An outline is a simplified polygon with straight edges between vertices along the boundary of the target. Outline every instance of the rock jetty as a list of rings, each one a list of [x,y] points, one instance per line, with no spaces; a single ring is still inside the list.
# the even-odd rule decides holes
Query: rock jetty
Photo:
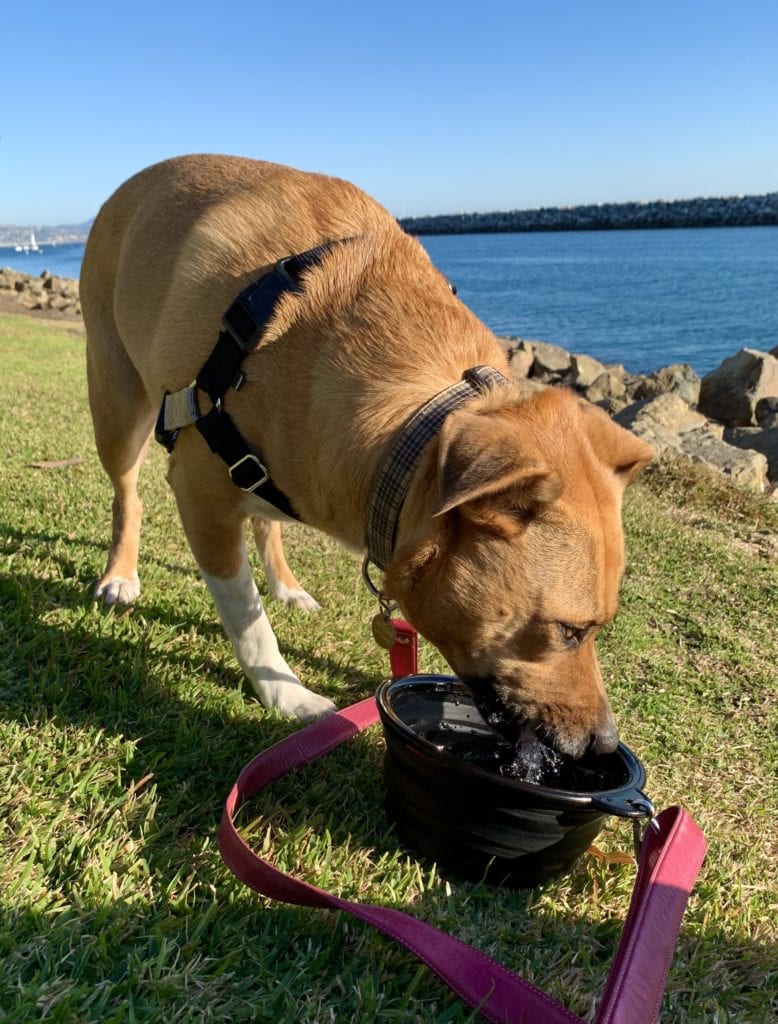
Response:
[[[26,310],[47,313],[57,316],[80,317],[81,312],[78,281],[69,278],[57,277],[44,270],[40,276],[33,276],[2,267],[0,271],[0,298],[7,297],[14,299]]]
[[[756,493],[771,493],[778,501],[778,345],[769,352],[743,348],[701,379],[687,364],[672,364],[645,376],[628,373],[622,365],[604,364],[589,355],[573,353],[547,342],[513,338],[499,338],[509,358],[514,379],[525,394],[550,386],[567,386],[607,411],[615,420],[648,441],[658,453],[681,456],[706,465],[729,478],[734,483]],[[7,269],[0,270],[0,295],[16,300],[5,305],[8,310],[17,304],[32,313],[80,322],[81,314],[77,281],[48,274],[33,277]]]
[[[414,235],[474,233],[604,230],[661,228],[778,225],[778,192],[757,196],[743,196],[594,204],[588,205],[479,213],[470,213],[404,218],[398,220],[404,230]]]

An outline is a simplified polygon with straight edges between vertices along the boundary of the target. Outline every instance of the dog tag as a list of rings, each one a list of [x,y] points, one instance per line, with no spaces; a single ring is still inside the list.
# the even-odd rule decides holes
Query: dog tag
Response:
[[[379,611],[374,617],[371,623],[371,627],[374,638],[379,647],[386,650],[390,650],[396,639],[396,633],[391,621],[383,616]]]

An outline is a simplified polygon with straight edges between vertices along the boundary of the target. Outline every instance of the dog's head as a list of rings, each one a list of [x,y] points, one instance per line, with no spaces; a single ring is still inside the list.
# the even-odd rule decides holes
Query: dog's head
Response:
[[[653,455],[649,446],[612,422],[605,413],[563,389],[548,389],[524,401],[487,405],[451,416],[440,434],[437,452],[437,479],[425,495],[432,514],[417,520],[425,524],[400,545],[386,577],[385,589],[424,636],[438,647],[458,676],[470,687],[480,708],[506,732],[527,722],[563,752],[577,758],[587,750],[606,752],[614,749],[619,740],[593,645],[598,631],[616,615],[624,558],[620,503],[624,488],[644,467]]]

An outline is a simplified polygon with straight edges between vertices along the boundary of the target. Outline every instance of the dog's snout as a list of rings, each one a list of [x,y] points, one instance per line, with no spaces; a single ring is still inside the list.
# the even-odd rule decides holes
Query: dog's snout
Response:
[[[592,734],[589,748],[593,754],[604,754],[611,753],[616,750],[619,740],[618,732],[615,723],[611,717],[604,727]]]

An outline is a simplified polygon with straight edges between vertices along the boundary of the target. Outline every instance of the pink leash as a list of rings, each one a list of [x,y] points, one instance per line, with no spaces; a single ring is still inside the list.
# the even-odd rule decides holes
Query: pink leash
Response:
[[[580,1019],[547,994],[481,952],[399,910],[347,901],[282,872],[252,851],[235,829],[234,817],[242,803],[285,774],[310,763],[379,720],[375,699],[371,697],[302,729],[259,754],[243,770],[228,796],[219,830],[219,846],[224,861],[242,882],[268,897],[293,904],[346,911],[404,945],[441,977],[458,996],[494,1024],[584,1024]],[[669,807],[655,818],[656,827],[647,827],[642,844],[637,876],[628,914],[594,1024],[654,1024],[658,1019],[663,992],[684,910],[705,855],[706,839],[691,817],[682,807]],[[396,640],[389,653],[393,678],[417,673],[417,636],[411,625],[395,619]]]

